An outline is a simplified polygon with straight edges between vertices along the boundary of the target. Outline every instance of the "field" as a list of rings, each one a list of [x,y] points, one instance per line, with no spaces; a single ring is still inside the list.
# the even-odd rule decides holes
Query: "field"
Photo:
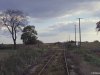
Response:
[[[91,43],[84,42],[84,44],[83,42],[81,48],[75,47],[76,46],[71,46],[67,48],[67,45],[62,44],[64,43],[57,44],[51,43],[53,44],[43,44],[39,46],[37,45],[26,45],[28,46],[22,45],[18,45],[16,50],[10,49],[4,48],[6,49],[0,49],[0,75],[24,75],[22,74],[29,75],[31,73],[35,75],[37,75],[37,74],[40,70],[43,65],[46,64],[46,63],[54,53],[57,53],[55,57],[53,58],[51,64],[52,62],[52,65],[47,67],[47,72],[42,72],[45,73],[41,75],[47,74],[46,75],[52,74],[52,75],[54,74],[61,75],[59,74],[66,75],[64,69],[65,65],[64,67],[63,52],[63,50],[67,50],[66,58],[69,60],[67,60],[69,68],[74,65],[76,67],[74,68],[72,67],[75,73],[77,73],[79,75],[81,74],[86,75],[91,75],[92,72],[96,72],[100,70],[100,43],[96,42],[98,43],[91,42]],[[59,70],[58,67],[61,67]],[[62,66],[58,65],[61,64]],[[59,63],[57,62],[60,61]]]
[[[14,50],[0,50],[0,60],[2,60],[11,56],[12,55],[16,54],[16,51]]]
[[[46,55],[51,52],[50,51],[49,48],[50,50],[50,48],[44,45],[40,47],[41,46],[26,45],[28,46],[21,45],[20,47],[15,50],[8,50],[10,49],[6,50],[7,49],[0,50],[0,60],[1,58],[0,63],[0,75],[4,75],[2,74],[9,75],[20,75],[24,73],[25,72],[26,74],[27,70],[27,69],[31,68],[30,67],[35,65],[40,62],[39,59],[44,55],[48,56]]]

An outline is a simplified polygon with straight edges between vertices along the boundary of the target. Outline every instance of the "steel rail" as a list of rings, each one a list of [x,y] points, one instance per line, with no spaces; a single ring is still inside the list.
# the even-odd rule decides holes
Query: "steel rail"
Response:
[[[44,71],[46,67],[50,62],[55,55],[56,54],[52,55],[51,57],[43,67],[38,74],[39,75],[41,75],[43,71]]]
[[[68,68],[68,65],[66,57],[66,51],[64,49],[64,56],[65,62],[65,66],[67,74],[68,75],[70,75]]]
[[[54,56],[55,56],[56,52],[55,54],[51,56],[51,57],[47,62],[42,68],[39,72],[38,75],[41,75],[47,66],[48,64],[49,66],[49,64]],[[70,75],[70,73],[68,69],[68,65],[66,55],[66,51],[64,49],[64,56],[65,66],[67,74],[68,75]]]

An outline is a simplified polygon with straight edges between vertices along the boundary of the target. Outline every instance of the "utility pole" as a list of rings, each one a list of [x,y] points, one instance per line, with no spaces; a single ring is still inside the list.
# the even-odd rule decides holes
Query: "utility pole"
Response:
[[[70,41],[70,34],[69,36],[69,43]]]
[[[80,43],[79,44],[81,48],[81,30],[80,23],[80,19],[81,19],[83,18],[78,18],[79,20],[79,35]]]
[[[75,47],[76,45],[76,24],[75,26]]]

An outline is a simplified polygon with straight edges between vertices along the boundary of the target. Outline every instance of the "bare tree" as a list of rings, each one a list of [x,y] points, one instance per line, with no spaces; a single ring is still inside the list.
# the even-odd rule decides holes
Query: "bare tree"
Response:
[[[19,10],[14,10],[8,9],[10,10],[3,11],[0,15],[0,17],[2,25],[3,26],[7,27],[7,28],[9,31],[12,37],[14,45],[14,49],[16,49],[16,43],[17,35],[16,35],[19,30],[20,28],[21,30],[21,27],[26,25],[27,21],[26,15],[21,11]]]

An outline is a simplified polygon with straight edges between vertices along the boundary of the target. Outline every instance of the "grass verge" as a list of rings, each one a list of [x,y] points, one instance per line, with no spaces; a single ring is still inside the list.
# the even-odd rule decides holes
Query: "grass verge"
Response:
[[[0,75],[22,75],[25,70],[29,67],[34,64],[37,64],[38,63],[37,59],[47,50],[43,49],[38,49],[32,50],[34,49],[27,49],[29,50],[25,49],[27,50],[18,50],[15,55],[13,55],[8,58],[4,60],[1,60],[0,63]]]
[[[75,48],[72,50],[75,54],[76,53],[82,56],[86,62],[90,63],[91,64],[96,66],[100,66],[100,58],[95,54],[89,50],[84,48]]]

